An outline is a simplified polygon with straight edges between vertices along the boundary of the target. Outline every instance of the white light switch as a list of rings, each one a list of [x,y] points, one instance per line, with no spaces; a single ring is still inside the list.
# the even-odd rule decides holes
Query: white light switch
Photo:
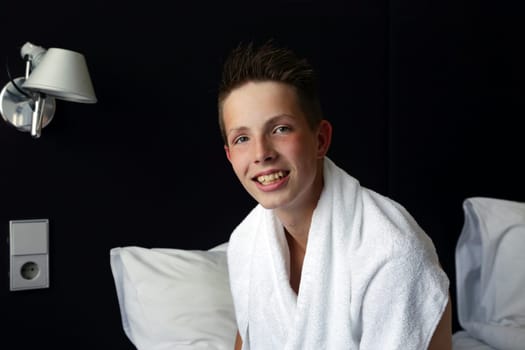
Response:
[[[35,220],[10,220],[10,290],[12,291],[32,289],[49,288],[49,221],[46,219],[39,219]]]

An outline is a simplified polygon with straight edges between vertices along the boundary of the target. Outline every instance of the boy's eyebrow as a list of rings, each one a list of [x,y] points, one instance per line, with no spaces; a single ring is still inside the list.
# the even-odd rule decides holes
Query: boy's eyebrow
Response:
[[[265,124],[272,124],[276,122],[278,120],[284,118],[292,118],[293,120],[293,116],[288,114],[279,114],[269,119]]]
[[[267,125],[273,124],[280,119],[285,118],[292,118],[293,120],[293,116],[288,114],[279,114],[267,120],[264,124]],[[228,130],[227,133],[227,135],[229,135],[233,132],[243,132],[249,130],[249,128],[245,126],[241,126],[239,127],[233,128]]]
[[[240,132],[248,130],[248,128],[244,126],[239,127],[230,129],[227,131],[227,135],[229,135],[234,132]]]

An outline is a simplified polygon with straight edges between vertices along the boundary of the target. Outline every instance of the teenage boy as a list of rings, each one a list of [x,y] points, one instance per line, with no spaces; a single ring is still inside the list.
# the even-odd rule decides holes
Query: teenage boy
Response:
[[[394,201],[360,185],[358,181],[336,165],[326,156],[332,136],[332,126],[322,115],[314,71],[307,61],[298,57],[290,50],[275,46],[271,41],[257,47],[252,44],[242,45],[233,50],[225,62],[218,99],[219,119],[226,155],[239,181],[258,204],[236,228],[229,241],[228,260],[231,287],[238,327],[235,349],[321,349],[442,350],[451,349],[451,310],[448,296],[449,280],[439,264],[433,243],[404,208]]]

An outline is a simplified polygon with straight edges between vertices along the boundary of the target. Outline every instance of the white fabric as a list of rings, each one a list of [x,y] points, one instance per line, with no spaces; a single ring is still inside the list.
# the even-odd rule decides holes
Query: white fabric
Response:
[[[123,327],[126,335],[138,350],[233,350],[236,329],[235,318],[229,285],[226,254],[227,242],[210,250],[190,250],[131,247],[117,247],[110,250],[110,260],[120,308]]]
[[[492,198],[474,197],[465,199],[463,206],[465,220],[464,225],[456,246],[456,266],[458,317],[461,327],[473,337],[482,341],[499,350],[525,350],[525,203]]]
[[[439,264],[433,243],[406,211],[399,204],[359,185],[358,181],[339,168],[330,159],[325,158],[324,174],[325,186],[312,218],[299,293],[295,294],[289,283],[289,252],[283,229],[273,212],[258,205],[231,234],[228,251],[230,281],[239,331],[243,340],[243,349],[266,349],[305,350],[311,349],[418,350],[426,348],[447,304],[449,281]]]
[[[453,343],[452,349],[455,350],[496,350],[488,345],[472,337],[465,331],[459,331],[454,333],[452,339],[452,345]]]

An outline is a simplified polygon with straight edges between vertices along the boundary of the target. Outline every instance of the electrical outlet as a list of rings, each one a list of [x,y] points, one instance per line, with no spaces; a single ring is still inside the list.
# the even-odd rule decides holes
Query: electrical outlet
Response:
[[[10,290],[14,291],[32,289],[49,288],[49,220],[45,219],[38,219],[36,220],[11,220],[9,241],[10,251]]]

